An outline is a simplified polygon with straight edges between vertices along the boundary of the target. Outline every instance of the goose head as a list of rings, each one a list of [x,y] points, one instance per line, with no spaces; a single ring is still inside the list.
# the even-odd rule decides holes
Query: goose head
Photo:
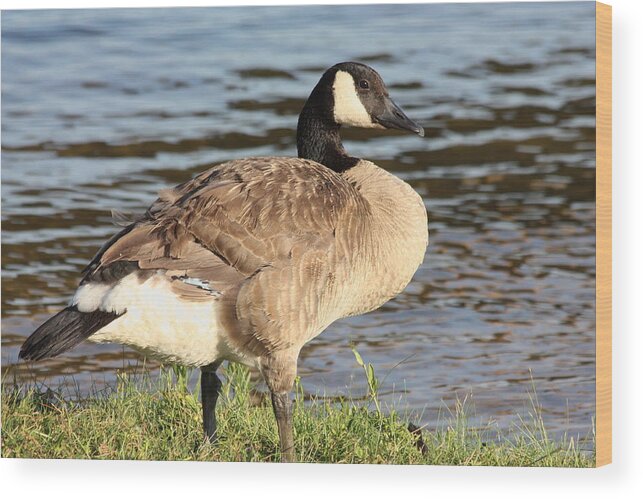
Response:
[[[366,128],[389,128],[410,131],[423,137],[424,129],[409,118],[391,98],[381,76],[372,68],[363,64],[352,62],[344,62],[334,66],[327,71],[332,75],[333,117],[335,122],[339,125]]]
[[[342,146],[338,131],[341,126],[383,129],[398,129],[424,136],[424,128],[409,118],[391,98],[381,77],[372,67],[356,62],[342,62],[331,67],[325,72],[311,93],[299,117],[297,140],[299,156],[319,162],[335,170],[342,170],[358,161],[348,156]]]
[[[333,66],[326,71],[310,95],[300,117],[305,119],[316,118],[335,125],[365,128],[387,128],[405,130],[424,136],[424,129],[408,117],[391,98],[381,77],[372,67],[356,62],[343,62]]]

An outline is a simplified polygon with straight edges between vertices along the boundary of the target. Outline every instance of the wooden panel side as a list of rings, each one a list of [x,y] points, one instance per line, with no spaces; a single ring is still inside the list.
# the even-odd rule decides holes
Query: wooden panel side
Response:
[[[612,462],[612,346],[611,342],[612,326],[612,124],[612,6],[596,2],[596,226],[596,396],[596,465],[601,466]]]

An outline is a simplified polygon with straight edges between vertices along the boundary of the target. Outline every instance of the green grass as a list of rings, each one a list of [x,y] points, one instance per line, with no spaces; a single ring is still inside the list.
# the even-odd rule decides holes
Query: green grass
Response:
[[[62,391],[38,390],[5,383],[2,392],[2,457],[160,460],[279,461],[277,428],[269,402],[254,404],[248,371],[232,364],[224,371],[227,378],[217,409],[219,441],[216,446],[203,443],[201,431],[201,407],[198,397],[198,386],[192,391],[188,388],[186,371],[181,369],[165,371],[155,381],[149,376],[121,376],[116,386],[108,393],[98,393],[83,399],[64,397]],[[515,428],[501,435],[495,427],[475,428],[468,423],[466,408],[461,403],[438,430],[410,432],[408,418],[394,411],[383,411],[378,396],[378,381],[371,365],[364,363],[356,352],[356,358],[365,371],[369,388],[367,401],[314,399],[305,401],[302,388],[298,383],[295,392],[294,419],[296,451],[299,461],[322,463],[361,463],[526,466],[592,467],[595,461],[593,452],[582,451],[577,440],[566,438],[556,441],[549,439],[535,402],[529,420],[517,417]],[[593,449],[595,444],[591,438],[581,446]]]

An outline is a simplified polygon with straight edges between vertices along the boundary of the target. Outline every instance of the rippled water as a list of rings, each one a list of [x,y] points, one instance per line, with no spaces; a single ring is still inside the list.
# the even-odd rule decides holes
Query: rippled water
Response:
[[[423,422],[433,426],[440,410],[472,391],[478,418],[508,425],[523,408],[533,380],[550,429],[586,434],[594,412],[595,162],[594,3],[583,3],[383,5],[376,6],[46,11],[2,12],[2,365],[18,377],[55,384],[71,373],[83,389],[113,380],[117,369],[137,361],[138,355],[121,347],[84,344],[62,357],[33,365],[16,362],[20,343],[38,324],[65,304],[77,284],[79,272],[106,238],[117,230],[111,223],[110,208],[141,213],[160,189],[183,181],[214,162],[254,155],[295,155],[295,120],[304,100],[325,68],[341,60],[360,60],[377,68],[396,101],[427,129],[427,139],[389,132],[345,130],[345,144],[353,155],[369,158],[410,182],[424,198],[429,213],[431,242],[425,261],[405,293],[376,312],[334,324],[302,351],[299,370],[308,392],[362,393],[364,382],[349,347],[351,341],[380,374],[388,399],[420,413]]]

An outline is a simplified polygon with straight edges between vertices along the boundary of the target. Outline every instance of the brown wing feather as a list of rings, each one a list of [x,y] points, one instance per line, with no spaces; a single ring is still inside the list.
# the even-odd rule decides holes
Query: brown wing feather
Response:
[[[177,278],[183,276],[205,280],[226,294],[225,299],[234,306],[230,326],[237,347],[250,350],[258,355],[277,349],[287,348],[291,341],[278,332],[287,327],[304,329],[299,334],[308,335],[307,329],[318,327],[299,315],[307,313],[301,305],[302,296],[323,295],[335,261],[341,257],[335,245],[335,232],[339,224],[351,224],[346,218],[347,208],[364,202],[353,186],[336,173],[316,163],[301,159],[267,157],[233,161],[219,165],[174,188],[162,191],[143,218],[125,229],[104,246],[87,268],[85,280],[90,280],[106,267],[122,261],[136,262],[140,270],[164,270],[174,283],[177,293],[189,299],[212,299],[212,295]]]

